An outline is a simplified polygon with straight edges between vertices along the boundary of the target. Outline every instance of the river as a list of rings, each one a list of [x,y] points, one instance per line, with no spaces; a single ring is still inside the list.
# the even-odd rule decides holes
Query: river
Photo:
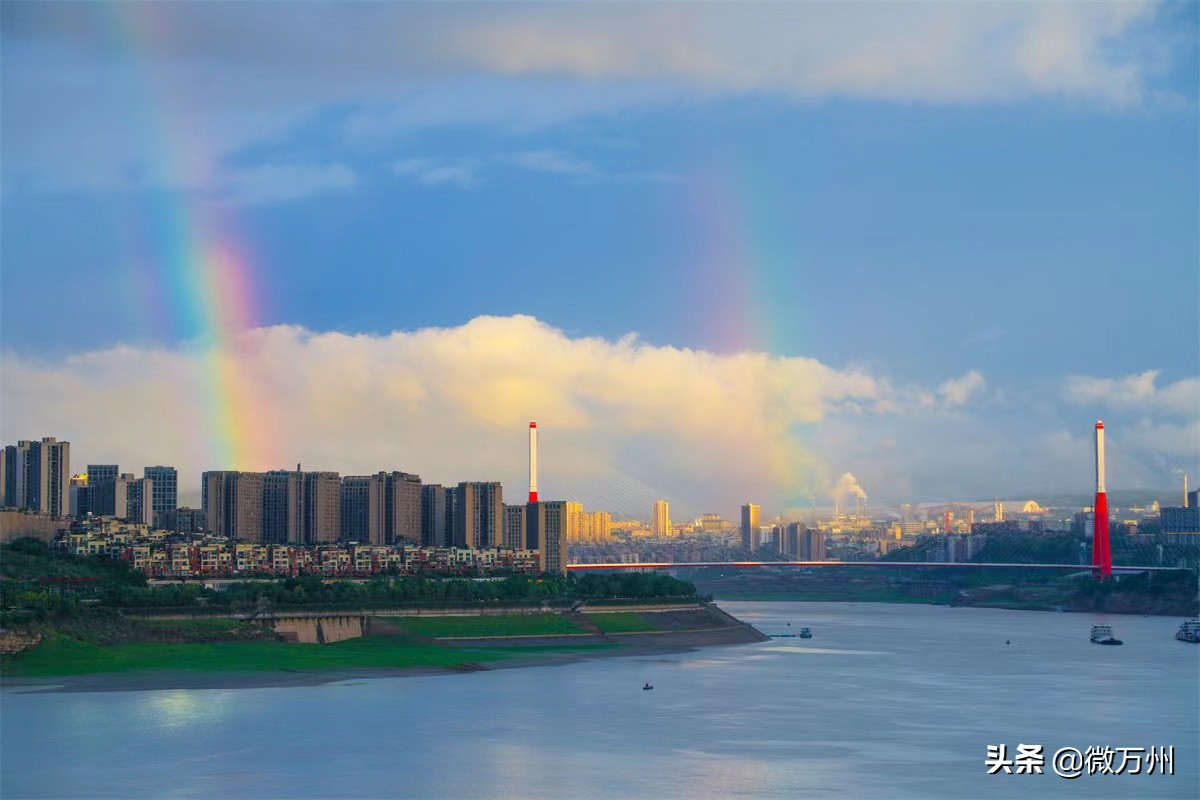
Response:
[[[672,655],[588,660],[563,666],[399,678],[360,679],[299,687],[113,692],[31,692],[6,689],[0,699],[0,793],[3,797],[456,798],[780,798],[1199,797],[1200,647],[1172,640],[1180,619],[876,604],[722,602],[722,607],[771,635],[810,626],[816,636]],[[1060,748],[1174,746],[1174,775],[1086,775],[1070,781],[1055,775],[1047,758],[1044,774],[986,774],[987,745],[1006,744],[1011,758],[1019,744],[1042,744],[1048,757]],[[1125,647],[1101,647],[1087,642],[1094,622],[1109,622]]]

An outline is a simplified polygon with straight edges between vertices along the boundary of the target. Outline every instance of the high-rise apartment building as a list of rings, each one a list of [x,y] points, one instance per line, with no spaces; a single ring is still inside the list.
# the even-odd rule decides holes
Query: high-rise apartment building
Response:
[[[386,483],[384,518],[385,544],[395,544],[420,545],[422,533],[422,483],[419,475],[395,471],[390,473],[381,473]]]
[[[369,476],[348,476],[342,479],[341,502],[341,538],[346,541],[386,545],[402,543],[417,544],[421,541],[421,510],[422,488],[419,476],[402,472],[380,473]]]
[[[150,502],[152,517],[152,521],[155,526],[161,526],[165,524],[167,512],[173,511],[178,505],[178,481],[176,467],[158,465],[144,467],[144,477],[152,482],[152,497]]]
[[[272,544],[300,544],[304,543],[302,522],[303,514],[302,488],[301,471],[275,470],[263,474],[262,542]]]
[[[87,469],[87,484],[89,489],[90,511],[94,516],[116,516],[116,501],[113,484],[120,474],[118,464],[88,464]]]
[[[565,501],[565,534],[568,544],[582,541],[583,523],[584,513],[582,504],[574,501]]]
[[[659,538],[664,538],[670,535],[671,529],[669,515],[669,509],[667,501],[659,499],[653,503],[652,514],[652,525],[651,525],[653,536]]]
[[[783,553],[784,543],[784,527],[778,524],[771,526],[770,540],[772,549],[779,553]]]
[[[344,541],[365,544],[382,544],[385,484],[376,476],[344,476],[341,480],[340,538]]]
[[[86,516],[90,511],[90,496],[86,472],[71,477],[69,491],[69,513],[71,517],[81,518]]]
[[[610,512],[581,512],[581,525],[579,535],[579,541],[592,543],[606,541],[611,537],[612,520]]]
[[[205,531],[206,517],[203,509],[199,509],[184,507],[179,507],[167,513],[164,523],[165,529],[184,533],[200,533]]]
[[[260,473],[229,471],[210,471],[203,474],[203,500],[207,531],[213,535],[240,539],[244,541],[263,541],[264,475]]]
[[[0,456],[0,507],[16,507],[17,449],[15,445],[8,445],[3,448],[3,452]]]
[[[538,550],[542,572],[554,574],[564,574],[567,563],[567,501],[542,501],[526,503],[526,528],[525,549]]]
[[[309,544],[337,541],[340,535],[341,481],[337,472],[302,472],[301,476],[303,504],[302,509],[302,528],[303,542]]]
[[[14,446],[5,446],[4,457],[0,461],[0,485],[4,495],[2,505],[54,516],[66,516],[70,509],[70,476],[69,442],[60,442],[54,437],[45,437],[39,441],[21,440]]]
[[[526,514],[527,510],[526,505],[522,504],[516,505],[505,504],[504,508],[505,518],[503,545],[506,549],[517,550],[525,549]]]
[[[474,548],[494,548],[502,545],[505,520],[503,506],[503,496],[501,484],[497,482],[461,482],[455,489],[453,541],[454,546]]]
[[[826,558],[824,533],[818,529],[809,529],[804,532],[800,551],[798,555],[798,560],[805,561],[822,561]]]
[[[153,525],[152,498],[153,489],[152,481],[146,478],[139,479],[132,473],[120,474],[117,479],[111,482],[113,497],[114,516],[131,523]]]
[[[420,541],[423,546],[444,547],[449,546],[452,537],[453,497],[453,490],[437,484],[421,485]]]
[[[610,512],[593,512],[592,517],[592,526],[593,536],[592,541],[600,542],[607,541],[612,538],[612,516]]]
[[[741,544],[743,549],[752,551],[757,547],[760,527],[760,507],[752,503],[748,503],[741,508]]]
[[[785,530],[783,546],[783,553],[790,558],[798,560],[806,526],[800,522],[794,522],[787,525]]]

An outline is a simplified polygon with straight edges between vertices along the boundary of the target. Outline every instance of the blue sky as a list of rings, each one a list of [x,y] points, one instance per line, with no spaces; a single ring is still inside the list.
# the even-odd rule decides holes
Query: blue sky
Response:
[[[302,409],[250,458],[289,464],[308,452],[332,469],[409,468],[456,480],[491,470],[519,489],[521,453],[501,464],[510,439],[489,432],[561,408],[547,396],[567,397],[561,446],[581,462],[569,489],[602,508],[609,474],[636,485],[629,504],[660,493],[692,512],[716,491],[722,508],[748,492],[784,511],[851,470],[880,501],[1087,489],[1089,425],[1100,415],[1115,420],[1113,472],[1129,486],[1169,487],[1180,470],[1200,471],[1197,4],[814,4],[787,6],[309,4],[285,16],[273,4],[92,5],[4,3],[2,317],[6,439],[69,434],[82,458],[142,460],[133,378],[151,395],[205,376],[198,352],[212,342],[203,316],[188,315],[178,275],[206,267],[179,254],[164,219],[189,221],[194,251],[233,242],[245,256],[253,325],[304,328],[284,360],[317,363],[312,342],[340,333],[350,362],[391,333],[446,329],[471,344],[475,317],[507,318],[514,347],[536,347],[518,314],[540,320],[537,336],[608,343],[594,374],[610,383],[638,374],[638,358],[682,350],[737,387],[740,354],[774,358],[744,389],[749,410],[797,403],[744,442],[724,441],[715,399],[695,390],[693,364],[675,374],[674,402],[708,408],[686,429],[646,431],[658,408],[586,396],[575,373],[543,376],[539,391],[481,413],[458,440],[426,441],[415,428],[387,428],[394,449],[372,448],[377,468],[337,448],[348,432],[336,417],[389,414],[351,399]],[[200,439],[228,435],[198,401],[191,435],[159,434],[173,443],[146,463],[172,458],[194,471],[213,466]],[[48,398],[73,384],[105,399],[121,422],[106,433]],[[253,346],[227,345],[256,386],[235,403],[298,403],[267,375]],[[76,365],[116,348],[135,354],[123,373],[82,374]],[[774,386],[790,359],[812,360],[829,374],[801,376],[804,386]],[[461,424],[466,407],[447,420],[420,403],[408,411],[429,426]],[[746,479],[722,495],[729,463],[749,464]],[[874,382],[871,390],[828,390],[857,376]],[[646,353],[611,352],[632,333]],[[458,374],[451,353],[425,369]],[[812,391],[847,405],[802,405]],[[447,460],[448,449],[497,452]],[[156,376],[157,353],[180,361]]]

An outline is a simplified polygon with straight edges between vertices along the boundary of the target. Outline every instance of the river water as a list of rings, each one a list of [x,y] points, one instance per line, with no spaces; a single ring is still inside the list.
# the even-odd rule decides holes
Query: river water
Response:
[[[3,797],[458,798],[676,798],[1199,797],[1200,647],[1172,640],[1179,619],[874,604],[723,602],[722,607],[771,634],[812,626],[815,636],[672,655],[598,659],[563,666],[401,678],[361,679],[304,687],[60,693],[5,691],[0,699],[0,793]],[[1041,744],[1049,756],[1060,748],[1174,746],[1174,775],[1086,775],[1070,781],[1055,775],[1047,759],[1044,774],[986,774],[987,745],[1004,743],[1011,757],[1019,744]],[[1125,647],[1100,647],[1087,642],[1091,623],[1109,622]]]

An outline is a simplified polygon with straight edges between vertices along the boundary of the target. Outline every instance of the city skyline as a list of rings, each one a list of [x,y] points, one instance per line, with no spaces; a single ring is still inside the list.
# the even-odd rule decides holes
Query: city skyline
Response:
[[[714,4],[610,12],[602,6],[490,5],[465,19],[448,6],[309,4],[286,19],[243,5],[3,3],[3,208],[7,233],[0,245],[0,433],[7,442],[52,433],[73,443],[78,463],[172,463],[190,488],[204,470],[275,470],[300,462],[349,474],[408,468],[439,484],[470,478],[522,485],[522,424],[544,424],[542,493],[624,512],[660,498],[692,514],[754,501],[798,515],[851,472],[880,504],[1088,491],[1091,423],[1109,423],[1110,485],[1164,491],[1200,469],[1199,212],[1197,139],[1200,135],[1195,3],[874,7],[869,24],[856,9],[812,4],[765,6],[755,15]],[[270,59],[255,55],[264,40],[279,44]]]
[[[158,513],[177,508],[190,510],[202,507],[207,476],[247,474],[266,480],[295,475],[329,476],[365,489],[364,481],[391,481],[395,476],[409,479],[426,488],[450,491],[457,486],[503,486],[501,481],[452,480],[444,487],[441,482],[423,481],[419,474],[411,474],[392,468],[378,468],[359,474],[319,468],[306,470],[299,461],[294,467],[263,470],[203,470],[197,480],[197,489],[180,488],[176,467],[163,465],[145,466],[141,480],[135,474],[122,472],[119,464],[64,465],[62,485],[70,484],[70,495],[64,490],[62,508],[75,508],[76,478],[83,478],[80,487],[88,490],[86,509],[99,515],[124,516],[118,509],[136,508],[138,517],[145,515],[147,522],[158,519]],[[853,474],[843,473],[825,495],[812,496],[807,507],[769,508],[763,523],[803,521],[818,512],[831,520],[857,518],[860,506],[863,513],[868,511],[867,496]],[[935,499],[876,502],[870,505],[878,512],[951,504],[977,506],[976,511],[993,506],[1000,515],[1006,501],[1037,506],[1037,499],[1063,493],[1042,491],[1001,496],[996,494],[992,499],[943,496]],[[611,502],[583,503],[591,508],[601,507],[606,514],[616,514],[618,519],[640,521],[657,533],[673,529],[677,523],[669,520],[669,501],[657,498],[649,501],[649,508],[615,505]],[[1161,495],[1159,499],[1170,505],[1174,496],[1181,494],[1178,486],[1152,489],[1121,488],[1119,494]],[[126,489],[118,487],[115,495],[113,483],[142,484],[143,480],[151,480],[153,485],[150,504],[144,505],[140,491],[126,500]],[[699,524],[706,516],[725,517],[712,503],[686,511],[682,525]],[[65,449],[72,447],[70,442],[52,436],[22,441],[4,448],[15,456],[22,445],[39,446],[49,442]],[[17,488],[18,471],[7,457],[0,474],[14,497],[21,497]],[[1188,474],[1180,472],[1184,496],[1187,492]],[[505,523],[499,514],[496,524],[502,538]],[[744,521],[747,506],[741,504],[740,512]],[[1084,491],[1070,494],[1085,498],[1089,494]],[[558,501],[580,506],[578,500]],[[751,503],[756,515],[760,505]],[[737,510],[729,516],[736,521]]]

